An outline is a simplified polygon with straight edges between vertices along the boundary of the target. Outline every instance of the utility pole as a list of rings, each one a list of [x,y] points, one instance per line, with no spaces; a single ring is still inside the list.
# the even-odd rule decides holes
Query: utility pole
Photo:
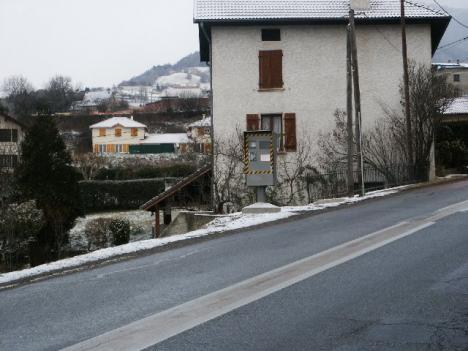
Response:
[[[408,64],[407,43],[406,31],[405,8],[404,0],[400,0],[401,10],[401,22],[402,44],[403,67],[404,77],[404,83],[405,105],[405,111],[407,135],[407,144],[408,160],[410,169],[412,169],[414,165],[414,155],[413,151],[412,134],[412,127],[411,114],[410,103],[409,80]]]
[[[360,89],[359,74],[357,50],[354,15],[354,10],[350,8],[349,17],[349,22],[351,43],[352,61],[352,68],[354,88],[355,112],[355,130],[356,138],[357,158],[359,171],[358,172],[359,176],[360,188],[360,195],[365,196],[364,170],[363,164],[362,149],[362,131],[361,104]]]
[[[354,182],[353,151],[354,151],[353,144],[353,112],[352,91],[353,93],[352,84],[352,63],[351,32],[350,26],[348,24],[347,29],[347,147],[347,174],[348,196],[354,196]]]

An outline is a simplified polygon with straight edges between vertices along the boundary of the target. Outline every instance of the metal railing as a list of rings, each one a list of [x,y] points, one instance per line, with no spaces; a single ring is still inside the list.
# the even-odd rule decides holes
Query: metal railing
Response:
[[[398,186],[427,181],[429,172],[429,165],[418,166],[398,165],[394,165],[383,169],[379,169],[369,166],[364,167],[363,177],[366,192],[384,189]],[[331,171],[310,171],[305,177],[306,186],[309,203],[322,199],[340,197],[349,195],[348,180],[347,170],[341,167],[340,169]],[[354,182],[353,186],[354,194],[359,194],[360,190],[360,181],[361,177],[359,171],[353,171]]]

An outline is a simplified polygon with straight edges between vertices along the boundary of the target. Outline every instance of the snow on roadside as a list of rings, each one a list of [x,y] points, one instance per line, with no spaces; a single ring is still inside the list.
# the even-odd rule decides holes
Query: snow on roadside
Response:
[[[396,193],[408,187],[408,186],[397,187],[379,191],[369,192],[366,196],[362,197],[357,196],[338,199],[326,203],[314,204],[303,206],[294,206],[282,207],[281,212],[277,213],[263,214],[242,214],[241,212],[219,217],[207,224],[204,228],[183,234],[171,236],[166,238],[145,240],[134,242],[124,245],[107,248],[65,259],[53,262],[24,270],[0,274],[0,284],[4,284],[15,281],[58,271],[76,268],[82,265],[105,260],[115,257],[152,249],[158,247],[164,246],[179,241],[206,236],[211,234],[246,228],[261,224],[294,216],[306,212],[320,210],[345,204],[349,204],[373,198],[381,197]]]

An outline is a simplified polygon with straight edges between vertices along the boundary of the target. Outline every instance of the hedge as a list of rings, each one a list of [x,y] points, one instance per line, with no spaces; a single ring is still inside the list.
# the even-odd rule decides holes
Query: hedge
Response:
[[[197,169],[195,165],[186,163],[176,164],[168,166],[157,167],[151,166],[129,167],[119,167],[99,170],[99,171],[95,177],[96,180],[119,180],[142,179],[148,179],[168,177],[178,177],[182,178],[194,173]]]
[[[164,179],[158,178],[154,179],[147,179],[120,181],[83,181],[79,182],[82,201],[85,213],[120,210],[129,210],[138,209],[142,204],[164,191],[165,186]]]

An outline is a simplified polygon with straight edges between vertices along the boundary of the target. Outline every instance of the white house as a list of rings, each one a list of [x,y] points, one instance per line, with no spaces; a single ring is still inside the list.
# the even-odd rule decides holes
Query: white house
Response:
[[[190,151],[193,143],[186,133],[169,133],[147,134],[147,126],[130,118],[124,117],[114,117],[90,126],[92,133],[93,152],[101,154],[149,154],[172,153],[186,153]]]
[[[195,0],[194,21],[199,27],[201,60],[210,63],[212,74],[212,112],[215,143],[224,140],[232,140],[236,132],[251,129],[269,129],[278,133],[279,159],[294,156],[302,143],[311,142],[314,149],[318,133],[330,131],[334,126],[334,112],[338,109],[346,110],[346,79],[347,25],[349,21],[350,0],[317,1],[313,0]],[[361,90],[363,129],[384,115],[382,105],[401,110],[399,85],[403,75],[399,0],[359,0],[360,6],[356,10],[356,28]],[[431,59],[450,20],[449,16],[428,6],[416,4],[417,0],[406,3],[406,15],[409,59],[430,65]],[[220,165],[215,163],[215,175]]]
[[[21,153],[20,146],[25,134],[25,129],[24,125],[8,115],[0,112],[0,170],[7,170],[11,171],[17,164]]]
[[[187,127],[187,134],[189,138],[193,141],[195,150],[197,152],[208,154],[211,153],[211,144],[212,146],[211,137],[211,117],[207,117],[204,115],[202,119],[189,124]]]
[[[145,134],[147,129],[146,125],[133,120],[133,118],[121,117],[114,117],[90,126],[92,133],[92,137],[93,151],[96,153],[128,153],[130,145],[135,145],[145,138]]]

